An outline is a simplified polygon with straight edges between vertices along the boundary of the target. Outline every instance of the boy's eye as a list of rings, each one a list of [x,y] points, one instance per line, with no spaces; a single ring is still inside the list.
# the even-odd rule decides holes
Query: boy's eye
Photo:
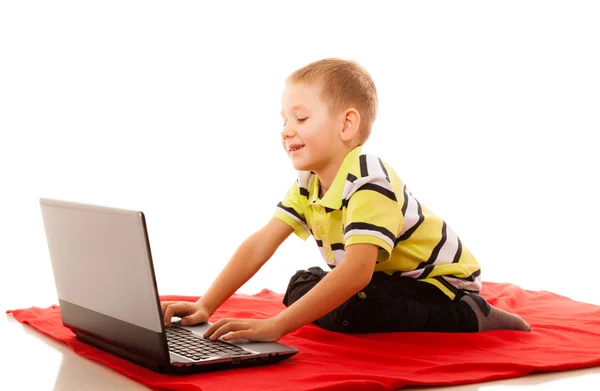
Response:
[[[309,118],[307,117],[303,118],[298,118],[297,121],[299,122],[303,122]],[[284,122],[283,125],[284,126],[288,123],[286,122]]]

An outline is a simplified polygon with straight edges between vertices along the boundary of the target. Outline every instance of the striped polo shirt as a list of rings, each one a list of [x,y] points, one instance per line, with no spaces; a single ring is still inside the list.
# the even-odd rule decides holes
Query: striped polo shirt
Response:
[[[416,199],[390,166],[376,156],[361,154],[362,148],[358,146],[346,156],[330,188],[323,198],[319,198],[320,188],[319,179],[313,172],[301,171],[282,201],[278,204],[274,215],[294,229],[294,233],[305,240],[312,234],[327,264],[332,268],[343,261],[346,246],[358,243],[370,243],[379,247],[377,262],[374,270],[392,274],[399,271],[402,276],[412,277],[432,284],[454,300],[458,289],[474,292],[481,290],[480,266],[474,257],[448,225]]]

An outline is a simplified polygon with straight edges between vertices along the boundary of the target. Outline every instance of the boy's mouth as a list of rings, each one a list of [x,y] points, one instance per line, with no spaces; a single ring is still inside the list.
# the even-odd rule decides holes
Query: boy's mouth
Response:
[[[292,152],[293,152],[297,151],[303,148],[305,146],[303,145],[292,145],[289,149],[290,154]]]

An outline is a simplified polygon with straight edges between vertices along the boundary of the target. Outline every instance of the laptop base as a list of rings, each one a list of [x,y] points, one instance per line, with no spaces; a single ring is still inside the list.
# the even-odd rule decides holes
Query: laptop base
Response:
[[[270,364],[277,363],[291,357],[295,353],[287,354],[273,353],[259,357],[255,356],[240,358],[234,358],[227,362],[218,362],[212,363],[208,362],[187,364],[175,363],[167,366],[142,356],[133,354],[129,351],[119,348],[114,345],[105,342],[100,339],[87,335],[75,332],[76,337],[81,341],[115,355],[119,356],[158,373],[183,375],[190,374],[208,372],[246,367],[253,367]]]

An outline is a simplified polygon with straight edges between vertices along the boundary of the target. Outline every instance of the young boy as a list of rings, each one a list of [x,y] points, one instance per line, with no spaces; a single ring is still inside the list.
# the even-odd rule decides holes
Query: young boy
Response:
[[[266,225],[243,242],[203,297],[196,302],[162,302],[165,324],[169,326],[172,315],[182,317],[182,324],[188,325],[206,321],[222,303],[255,274],[292,232],[305,240],[312,234],[331,271],[326,272],[317,267],[298,271],[291,279],[284,298],[285,310],[270,319],[219,319],[206,332],[204,337],[228,339],[241,338],[272,342],[310,322],[328,330],[346,332],[432,331],[443,332],[472,332],[496,329],[530,331],[529,325],[523,319],[489,305],[478,293],[481,287],[480,266],[473,256],[447,224],[416,200],[391,167],[375,156],[361,154],[361,147],[368,139],[376,115],[378,100],[375,86],[369,74],[356,62],[337,59],[324,59],[301,68],[287,78],[282,100],[282,144],[299,176],[278,206],[273,217]]]

